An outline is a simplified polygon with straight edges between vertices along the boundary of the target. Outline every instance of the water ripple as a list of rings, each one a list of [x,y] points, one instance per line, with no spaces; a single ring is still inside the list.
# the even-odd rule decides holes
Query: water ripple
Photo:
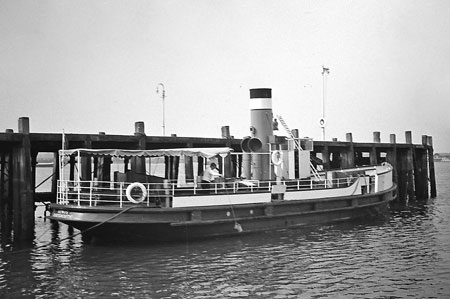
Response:
[[[443,174],[438,183],[438,198],[422,202],[393,206],[389,217],[385,219],[308,227],[227,238],[175,244],[143,245],[124,245],[88,244],[65,225],[55,225],[38,218],[36,228],[36,241],[30,249],[21,251],[13,245],[4,244],[0,250],[0,298],[26,297],[41,298],[87,298],[91,297],[118,298],[341,298],[450,298],[450,170],[450,165],[437,165],[437,172]],[[57,245],[46,246],[50,241]]]

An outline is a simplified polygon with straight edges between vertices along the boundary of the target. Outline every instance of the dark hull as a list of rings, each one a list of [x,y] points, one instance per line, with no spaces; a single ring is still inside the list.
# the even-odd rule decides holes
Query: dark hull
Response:
[[[378,193],[332,198],[295,201],[276,201],[271,203],[225,206],[185,208],[160,208],[162,209],[135,206],[122,208],[94,207],[82,207],[52,204],[53,211],[50,218],[65,223],[82,231],[86,235],[109,240],[164,241],[182,241],[188,239],[194,239],[254,232],[307,225],[335,222],[368,217],[377,217],[386,213],[390,202],[394,197],[396,186],[388,190]]]

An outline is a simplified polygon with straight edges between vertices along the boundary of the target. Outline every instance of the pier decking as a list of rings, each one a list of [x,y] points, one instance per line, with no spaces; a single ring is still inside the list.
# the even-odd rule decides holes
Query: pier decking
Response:
[[[51,202],[56,199],[56,182],[59,177],[58,168],[58,152],[62,147],[63,133],[31,133],[29,119],[25,117],[19,119],[17,134],[11,128],[0,134],[0,223],[2,231],[14,231],[14,239],[29,240],[33,238],[34,229],[34,209],[35,201]],[[424,199],[436,196],[432,136],[422,135],[422,144],[412,144],[412,132],[406,131],[404,142],[397,142],[396,135],[391,133],[389,142],[380,142],[380,132],[373,132],[373,142],[369,143],[354,142],[351,133],[346,133],[346,141],[314,141],[314,150],[311,154],[313,160],[327,170],[366,165],[372,165],[387,161],[395,167],[394,178],[398,186],[398,200]],[[111,148],[134,149],[150,149],[196,147],[230,147],[240,153],[242,139],[231,138],[228,126],[222,127],[222,138],[183,137],[173,136],[146,136],[143,122],[136,122],[134,135],[112,135],[101,132],[97,134],[65,134],[65,148],[83,148],[102,149]],[[54,153],[54,174],[52,178],[52,189],[50,193],[36,193],[36,186],[41,182],[36,182],[36,170],[38,153]],[[177,160],[167,158],[165,171],[166,179],[176,177]],[[99,177],[111,175],[107,166],[97,170],[95,160],[93,169],[81,169],[84,173],[98,172]],[[139,161],[130,161],[132,169],[139,168]],[[242,161],[234,161],[238,164]],[[240,174],[237,170],[235,174]]]

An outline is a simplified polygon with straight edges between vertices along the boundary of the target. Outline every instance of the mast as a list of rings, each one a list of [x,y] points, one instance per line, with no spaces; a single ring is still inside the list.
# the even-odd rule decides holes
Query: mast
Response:
[[[162,90],[161,95],[162,100],[163,104],[163,117],[162,124],[163,132],[163,136],[165,136],[165,87],[163,83],[159,83],[157,86],[156,92],[159,94],[159,88],[161,87]]]
[[[325,131],[326,123],[325,116],[325,112],[326,92],[326,85],[327,81],[326,80],[329,73],[329,68],[322,66],[323,87],[323,91],[322,110],[322,117],[319,122],[320,125],[322,129],[322,135],[324,142],[325,140]]]

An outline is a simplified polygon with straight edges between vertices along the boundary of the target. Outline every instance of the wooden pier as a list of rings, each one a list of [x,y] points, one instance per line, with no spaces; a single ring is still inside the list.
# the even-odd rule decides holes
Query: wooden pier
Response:
[[[58,177],[58,152],[62,147],[63,133],[31,133],[29,118],[19,118],[17,134],[11,128],[0,134],[0,225],[3,233],[14,231],[14,240],[32,240],[34,236],[34,210],[36,201],[50,202],[55,201]],[[389,142],[380,142],[380,132],[373,132],[373,142],[369,143],[354,142],[351,133],[346,133],[346,141],[314,141],[314,150],[311,154],[314,163],[321,164],[324,169],[331,169],[378,164],[386,161],[394,166],[394,178],[398,186],[398,200],[406,200],[425,199],[436,196],[436,191],[432,137],[423,135],[421,144],[412,144],[412,132],[406,131],[404,142],[398,142],[395,135],[391,133]],[[100,149],[111,148],[134,149],[153,149],[187,147],[231,147],[237,152],[241,152],[241,139],[236,139],[230,136],[229,126],[222,127],[221,138],[213,138],[166,136],[146,136],[143,122],[136,122],[134,135],[112,135],[101,132],[97,134],[65,134],[65,148],[85,148]],[[50,153],[54,155],[51,193],[36,193],[36,186],[41,182],[36,182],[36,174],[37,158],[39,153]],[[83,169],[81,175],[89,176],[92,171],[97,171],[99,177],[107,178],[110,174],[110,161],[103,164],[102,170]],[[174,159],[166,159],[166,178],[175,177],[178,162]],[[130,161],[132,170],[142,168],[141,161]],[[293,130],[294,135],[298,135],[297,130]],[[69,161],[74,165],[76,161]],[[93,167],[96,168],[96,160]]]

